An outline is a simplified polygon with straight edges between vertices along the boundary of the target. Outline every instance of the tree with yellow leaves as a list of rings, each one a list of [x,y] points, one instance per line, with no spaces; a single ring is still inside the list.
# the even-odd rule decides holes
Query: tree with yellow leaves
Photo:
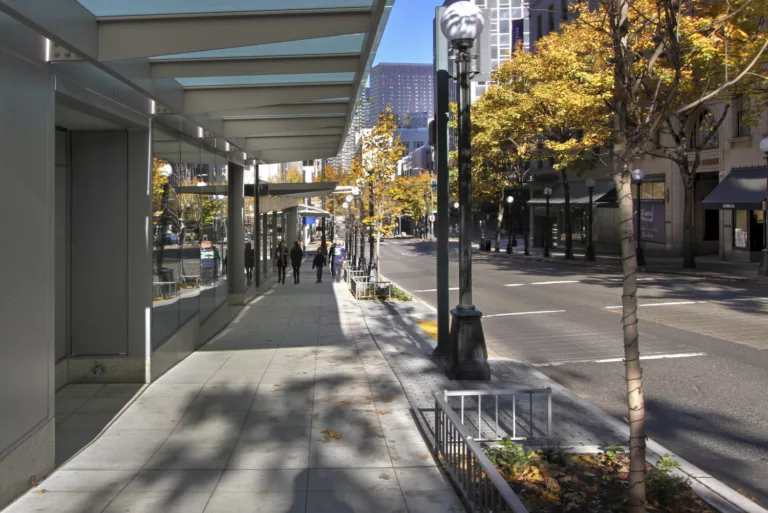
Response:
[[[584,59],[584,55],[604,51],[596,38],[584,38],[579,29],[572,25],[565,25],[561,33],[552,33],[538,41],[535,53],[524,52],[521,45],[495,72],[494,79],[499,85],[490,89],[483,100],[489,104],[490,116],[530,158],[537,160],[550,160],[561,178],[565,195],[565,258],[573,258],[573,247],[569,179],[569,173],[579,174],[594,166],[596,158],[592,150],[601,146],[610,136],[610,113],[608,106],[612,77],[610,72],[595,68],[593,59]]]
[[[379,120],[373,128],[362,136],[360,152],[352,162],[349,177],[363,189],[364,198],[368,200],[369,207],[368,212],[364,214],[363,223],[369,230],[369,273],[375,264],[377,274],[381,275],[380,248],[381,236],[391,233],[397,214],[397,206],[392,197],[392,190],[397,172],[397,164],[406,149],[395,135],[397,128],[396,118],[389,107],[379,115]]]
[[[434,196],[431,190],[431,175],[426,171],[414,176],[401,176],[396,178],[392,191],[392,196],[397,205],[397,210],[400,215],[406,215],[420,223],[428,216],[432,213],[434,207],[432,203]]]

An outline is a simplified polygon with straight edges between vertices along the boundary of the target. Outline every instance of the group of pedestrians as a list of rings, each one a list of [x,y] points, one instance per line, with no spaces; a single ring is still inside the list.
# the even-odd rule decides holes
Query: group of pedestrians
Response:
[[[289,260],[291,264],[293,272],[294,284],[300,284],[300,270],[304,257],[304,253],[299,242],[294,242],[293,246],[289,252],[285,241],[281,241],[275,252],[275,258],[278,270],[278,283],[285,283],[287,269]],[[337,245],[334,242],[331,246],[326,255],[325,247],[321,247],[316,253],[313,259],[312,267],[317,273],[317,283],[322,283],[323,268],[328,265],[329,259],[333,278],[336,274],[336,267],[333,257],[338,249]]]

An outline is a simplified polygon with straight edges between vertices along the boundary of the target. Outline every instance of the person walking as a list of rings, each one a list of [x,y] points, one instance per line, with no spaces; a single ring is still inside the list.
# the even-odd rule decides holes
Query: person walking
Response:
[[[337,246],[336,242],[333,242],[329,249],[328,256],[329,264],[331,268],[332,278],[335,279],[336,277],[336,267],[335,256],[338,250],[338,246]]]
[[[276,264],[278,271],[278,283],[285,284],[285,280],[286,272],[288,264],[288,250],[285,241],[280,241],[280,242],[275,252],[275,256]]]
[[[300,269],[302,262],[304,254],[299,242],[295,241],[293,247],[290,252],[290,257],[293,270],[294,284],[300,283]]]
[[[254,265],[254,254],[251,242],[246,242],[244,252],[244,265],[246,273],[247,281],[247,286],[250,286],[252,280]]]
[[[323,268],[326,264],[326,258],[324,252],[320,250],[318,250],[313,260],[313,264],[312,265],[313,269],[316,269],[317,275],[317,283],[322,283],[322,278]]]

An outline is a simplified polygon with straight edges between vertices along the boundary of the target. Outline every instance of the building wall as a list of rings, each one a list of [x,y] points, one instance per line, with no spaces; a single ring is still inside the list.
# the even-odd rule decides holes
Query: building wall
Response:
[[[43,39],[29,34],[0,13],[0,153],[3,162],[0,168],[5,194],[0,206],[0,214],[4,220],[3,235],[5,242],[0,273],[3,292],[0,296],[0,432],[0,508],[25,489],[30,475],[43,476],[53,469],[54,462],[53,431],[54,353],[55,322],[54,313],[54,230],[55,201],[54,160],[54,97],[53,80],[47,68],[28,58],[32,56],[11,53],[4,45],[6,38],[18,36],[23,51],[43,56]]]
[[[432,112],[434,103],[434,87],[433,66],[429,64],[416,64],[382,63],[372,68],[370,76],[370,92],[373,109],[370,114],[372,118],[371,123],[375,123],[378,114],[384,111],[387,106],[391,106],[392,110],[397,116],[399,125],[404,125],[406,119],[409,114],[415,112]]]

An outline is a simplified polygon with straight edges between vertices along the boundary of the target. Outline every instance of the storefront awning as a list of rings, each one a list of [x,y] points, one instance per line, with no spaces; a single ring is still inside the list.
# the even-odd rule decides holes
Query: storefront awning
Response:
[[[612,179],[597,180],[593,192],[593,204],[598,204],[615,203],[617,200],[614,183]],[[580,181],[576,182],[570,182],[570,201],[571,205],[585,205],[589,203],[589,190],[585,181]],[[550,205],[561,205],[565,203],[565,192],[562,184],[558,184],[553,187],[553,191],[550,200]],[[545,197],[541,196],[530,199],[528,205],[545,205],[547,201]]]
[[[758,210],[762,208],[762,202],[766,196],[767,181],[765,168],[750,168],[744,169],[732,170],[702,202],[704,208],[710,210],[724,209],[729,210]]]

